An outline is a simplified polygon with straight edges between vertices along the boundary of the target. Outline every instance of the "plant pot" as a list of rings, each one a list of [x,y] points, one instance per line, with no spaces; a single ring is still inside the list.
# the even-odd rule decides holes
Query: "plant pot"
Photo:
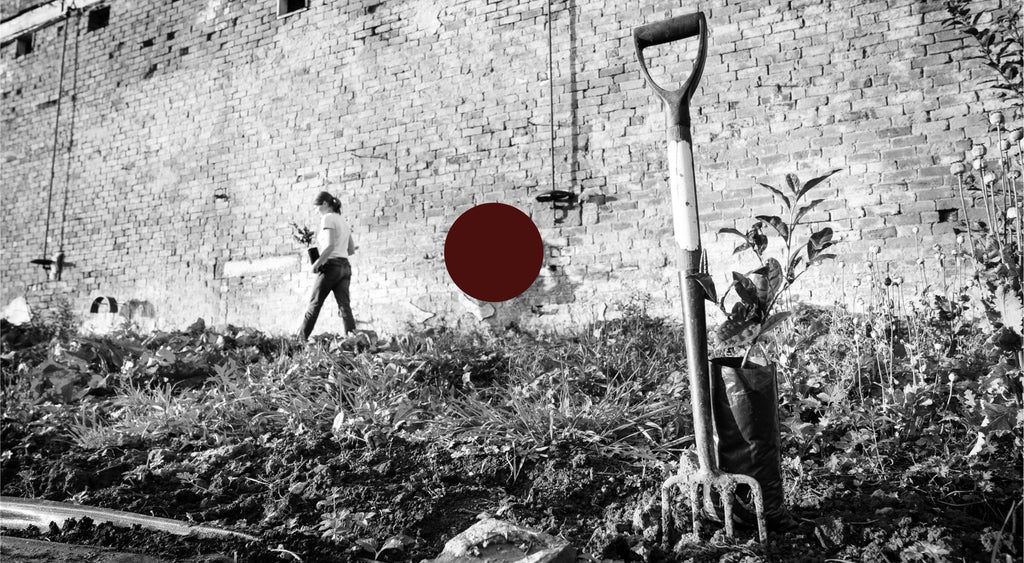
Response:
[[[781,441],[775,364],[759,365],[748,361],[745,367],[740,368],[742,357],[723,357],[710,359],[713,418],[717,439],[718,466],[725,472],[747,475],[756,479],[762,488],[766,521],[769,526],[777,529],[787,527],[791,520],[783,505],[784,496],[781,469]],[[739,491],[737,497],[741,499],[735,514],[741,523],[750,523],[755,521],[752,509],[746,510],[742,504],[743,491]]]
[[[307,253],[309,257],[311,264],[315,263],[320,257],[319,251],[317,247],[312,247],[307,249]]]

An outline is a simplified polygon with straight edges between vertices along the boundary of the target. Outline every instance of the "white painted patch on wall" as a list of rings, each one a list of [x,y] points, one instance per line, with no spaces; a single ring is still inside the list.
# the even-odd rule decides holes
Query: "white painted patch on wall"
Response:
[[[241,260],[229,261],[224,264],[223,271],[223,277],[227,278],[257,275],[289,270],[293,270],[297,267],[299,258],[296,256],[287,255],[289,256],[280,256],[251,260]]]

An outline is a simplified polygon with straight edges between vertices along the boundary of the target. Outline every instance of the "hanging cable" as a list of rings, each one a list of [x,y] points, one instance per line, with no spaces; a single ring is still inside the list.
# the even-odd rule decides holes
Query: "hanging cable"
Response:
[[[51,167],[48,191],[47,209],[43,256],[39,263],[43,264],[46,269],[50,266],[47,258],[49,233],[52,208],[52,195],[56,171],[55,169],[57,157],[59,137],[59,128],[61,108],[61,104],[63,93],[63,83],[65,71],[65,63],[67,47],[68,31],[68,22],[66,19],[63,31],[63,41],[58,86],[58,95],[56,105],[56,114],[54,126],[53,143],[53,148],[51,158]]]
[[[548,53],[549,73],[549,100],[550,122],[549,126],[550,144],[551,176],[551,189],[553,192],[556,188],[555,151],[555,132],[554,109],[554,87],[553,83],[554,77],[553,54],[553,20],[551,0],[547,0]]]
[[[75,125],[77,109],[78,81],[79,58],[81,27],[81,19],[82,11],[78,9],[75,24],[76,28],[75,49],[73,67],[71,100],[72,104],[70,117],[67,150],[66,172],[61,215],[61,226],[59,242],[59,251],[62,255],[64,250],[66,219],[66,212],[68,200],[68,192],[71,175],[71,161],[74,144]],[[70,24],[70,18],[67,23]]]

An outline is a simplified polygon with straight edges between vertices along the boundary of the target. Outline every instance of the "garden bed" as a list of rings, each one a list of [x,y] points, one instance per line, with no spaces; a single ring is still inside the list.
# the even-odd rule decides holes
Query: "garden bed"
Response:
[[[196,326],[184,332],[97,338],[55,333],[45,327],[4,327],[2,452],[0,467],[3,495],[74,502],[226,528],[257,536],[259,541],[194,539],[83,522],[5,533],[182,558],[219,554],[245,561],[423,560],[439,555],[446,541],[487,515],[566,539],[590,560],[799,561],[960,561],[1021,560],[1021,442],[1019,401],[1000,359],[989,354],[979,335],[960,333],[958,351],[932,346],[907,330],[904,344],[937,352],[918,356],[890,347],[892,332],[868,332],[865,320],[838,310],[803,311],[787,331],[794,344],[815,326],[818,334],[780,363],[787,501],[800,526],[759,545],[752,530],[741,529],[732,540],[714,526],[705,526],[702,541],[663,548],[659,541],[660,487],[692,440],[681,330],[633,306],[620,320],[597,323],[567,334],[456,334],[439,328],[387,340],[320,338],[307,347],[246,329]],[[676,501],[674,519],[689,532],[688,509]]]

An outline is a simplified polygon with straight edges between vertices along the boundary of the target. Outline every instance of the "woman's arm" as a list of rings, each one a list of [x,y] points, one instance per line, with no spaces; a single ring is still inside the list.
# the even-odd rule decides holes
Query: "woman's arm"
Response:
[[[337,229],[325,224],[324,228],[328,230],[328,244],[320,253],[318,260],[314,263],[312,268],[314,273],[318,272],[320,268],[326,261],[338,244],[339,232],[338,234]]]

